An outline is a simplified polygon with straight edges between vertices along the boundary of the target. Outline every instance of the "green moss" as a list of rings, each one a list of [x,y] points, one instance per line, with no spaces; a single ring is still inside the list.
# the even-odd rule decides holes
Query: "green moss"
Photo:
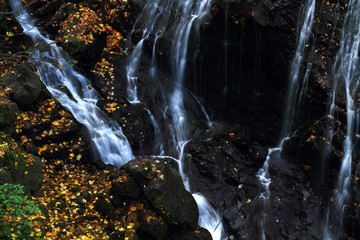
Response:
[[[14,177],[18,172],[23,170],[33,164],[33,160],[31,156],[31,155],[22,150],[14,140],[8,135],[2,132],[0,132],[0,167],[4,168]]]
[[[75,56],[80,54],[86,50],[86,48],[84,44],[77,41],[71,41],[73,42],[69,42],[63,45],[63,49],[71,55],[75,57]]]

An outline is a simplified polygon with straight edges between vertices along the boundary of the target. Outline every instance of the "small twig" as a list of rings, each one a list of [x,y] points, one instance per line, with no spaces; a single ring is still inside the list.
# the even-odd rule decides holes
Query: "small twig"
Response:
[[[23,6],[24,7],[19,8],[9,12],[4,12],[0,11],[0,14],[5,15],[11,15],[21,10],[22,9],[26,8],[34,3],[35,2],[32,2],[28,4]]]

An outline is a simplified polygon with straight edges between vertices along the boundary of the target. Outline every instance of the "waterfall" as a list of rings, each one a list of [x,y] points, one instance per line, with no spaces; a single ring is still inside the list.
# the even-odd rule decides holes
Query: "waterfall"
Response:
[[[266,232],[266,223],[269,217],[270,205],[270,188],[271,180],[269,172],[269,164],[273,155],[280,156],[283,144],[290,136],[296,126],[294,121],[298,108],[298,106],[302,104],[304,94],[306,90],[309,74],[312,64],[310,63],[307,64],[307,70],[302,79],[300,76],[302,63],[306,54],[310,37],[312,37],[312,27],[314,20],[316,0],[306,0],[306,2],[301,13],[304,17],[302,22],[299,21],[299,26],[301,26],[298,36],[297,46],[291,67],[285,113],[282,129],[282,138],[278,147],[269,149],[265,162],[256,175],[260,183],[260,193],[259,197],[263,202],[263,209],[261,219],[259,223],[260,232],[262,240],[266,239],[265,230]]]
[[[301,67],[306,53],[309,46],[309,40],[312,35],[312,26],[314,21],[315,5],[316,0],[307,0],[303,8],[302,15],[304,16],[302,24],[299,21],[300,30],[298,34],[297,46],[295,54],[292,63],[291,67],[289,84],[288,89],[286,107],[285,111],[285,115],[282,130],[282,138],[287,137],[293,131],[296,126],[294,126],[294,121],[296,113],[296,106],[300,103],[299,99],[303,95],[298,92],[307,87],[307,80],[308,76],[307,72],[302,80],[301,77]],[[311,62],[308,66],[308,72],[311,67]]]
[[[56,46],[55,42],[42,35],[39,30],[35,25],[30,15],[22,8],[22,3],[18,0],[9,0],[12,10],[19,9],[15,13],[18,21],[24,29],[24,33],[30,36],[39,49],[32,52],[30,61],[36,65],[39,74],[42,81],[50,92],[64,107],[70,111],[77,120],[87,128],[96,157],[99,157],[104,163],[119,166],[134,158],[131,148],[118,123],[110,119],[96,106],[99,96],[94,89],[89,87],[91,83],[86,77],[82,75],[73,68],[67,60],[66,54],[62,48]]]
[[[153,0],[147,2],[144,6],[133,28],[132,35],[141,28],[141,38],[135,47],[128,59],[127,69],[128,89],[128,100],[132,103],[139,103],[142,101],[137,94],[136,82],[138,81],[140,76],[138,71],[143,53],[143,46],[147,39],[153,39],[153,43],[151,65],[149,72],[150,79],[157,85],[159,80],[156,57],[156,44],[165,31],[171,31],[173,38],[169,54],[170,78],[171,83],[169,89],[161,89],[162,97],[162,103],[157,103],[158,110],[163,109],[163,119],[167,120],[164,125],[159,126],[162,129],[168,129],[170,134],[170,141],[167,143],[170,150],[179,164],[179,171],[184,183],[186,189],[190,192],[189,179],[183,168],[183,152],[186,144],[190,139],[186,111],[184,105],[184,87],[183,85],[186,69],[190,37],[198,31],[202,20],[209,12],[211,4],[211,0],[186,0],[182,1],[164,0]],[[215,240],[222,237],[222,229],[221,218],[201,194],[194,194],[193,196],[197,202],[200,214],[199,221],[199,225],[209,230]],[[192,96],[199,105],[210,126],[212,124],[210,118],[203,107],[195,96]],[[151,117],[151,121],[155,129],[159,128],[150,107],[147,110]],[[157,146],[164,147],[165,143],[159,143],[157,139]]]
[[[170,130],[173,136],[173,142],[177,147],[179,154],[179,160],[182,164],[183,158],[183,150],[188,140],[188,128],[186,120],[186,113],[184,108],[183,91],[183,84],[187,58],[187,53],[190,34],[193,28],[197,29],[200,27],[201,19],[207,14],[210,9],[210,0],[195,1],[191,0],[187,0],[180,3],[177,9],[180,18],[178,26],[176,30],[174,40],[172,46],[171,55],[173,56],[171,60],[173,76],[175,84],[175,88],[170,96],[170,111],[172,118],[172,122],[170,125]],[[222,237],[222,228],[221,219],[213,208],[201,194],[193,194],[199,209],[199,225],[209,230],[214,240],[220,240]],[[180,163],[180,170],[182,177],[186,182],[187,177],[184,172]],[[186,190],[190,191],[189,186]]]
[[[334,69],[334,89],[332,99],[335,106],[336,98],[336,91],[344,90],[346,98],[347,122],[346,137],[343,143],[343,155],[339,173],[333,198],[335,206],[328,210],[328,214],[326,224],[324,230],[324,239],[340,239],[342,230],[344,212],[350,196],[349,189],[351,183],[353,140],[356,136],[357,130],[358,117],[359,113],[354,104],[359,86],[360,70],[358,65],[359,61],[360,27],[360,19],[359,15],[360,9],[360,1],[356,0],[351,0],[348,5],[348,9],[343,24],[341,35],[340,47],[335,60]],[[332,107],[329,114],[333,113]]]

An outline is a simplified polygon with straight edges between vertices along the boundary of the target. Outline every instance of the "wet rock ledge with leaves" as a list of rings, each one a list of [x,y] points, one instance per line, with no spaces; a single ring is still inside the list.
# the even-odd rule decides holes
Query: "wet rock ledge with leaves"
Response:
[[[211,239],[209,232],[197,226],[198,212],[194,199],[184,188],[175,163],[170,159],[145,158],[133,160],[118,169],[104,164],[93,156],[87,132],[51,95],[41,82],[34,66],[27,61],[34,47],[10,12],[6,0],[0,1],[0,239],[132,239],[149,240],[155,239],[204,240]],[[199,54],[190,62],[201,71],[194,73],[195,79],[189,77],[187,87],[214,107],[213,113],[229,123],[208,131],[204,123],[192,123],[195,135],[185,149],[185,170],[192,175],[190,185],[193,191],[202,192],[221,215],[226,233],[234,239],[259,240],[259,224],[263,202],[258,198],[259,188],[256,173],[265,160],[267,147],[273,147],[280,131],[281,114],[285,100],[288,72],[296,42],[296,23],[301,1],[259,1],[215,0],[211,9],[211,18],[206,26],[201,26]],[[336,178],[342,153],[341,143],[346,131],[345,99],[336,102],[339,119],[334,126],[335,134],[333,143],[324,141],[329,122],[327,114],[328,95],[331,88],[330,70],[339,45],[339,34],[346,3],[334,0],[317,0],[316,4],[315,39],[313,53],[308,55],[314,62],[305,96],[303,113],[298,117],[307,123],[301,125],[295,135],[284,144],[283,157],[287,162],[273,162],[269,165],[272,219],[265,234],[270,239],[322,239],[322,225],[320,216],[324,216]],[[154,130],[144,109],[127,101],[124,68],[126,43],[144,0],[23,0],[24,4],[37,20],[37,24],[69,54],[70,63],[90,79],[92,84],[87,87],[97,89],[103,98],[97,104],[120,124],[136,155],[141,155],[154,145]],[[351,190],[352,201],[346,209],[343,239],[357,239],[360,234],[359,222],[360,190],[355,187]],[[146,76],[150,68],[153,39],[149,38],[144,44],[145,50],[140,69],[139,94],[150,102],[159,98],[159,92],[147,85]],[[223,61],[221,57],[225,33],[224,20],[228,13],[230,58],[234,61],[228,67],[230,81],[226,83],[230,92],[223,98],[213,98],[222,95],[224,66],[213,60]],[[170,41],[166,35],[157,46],[159,66],[164,72],[160,80],[166,84]],[[322,176],[319,152],[330,149],[331,162]],[[131,36],[133,44],[140,39],[136,30]],[[354,154],[354,165],[360,154],[357,150]],[[360,179],[358,175],[353,178],[359,187]],[[319,175],[332,181],[319,181]],[[338,19],[334,19],[333,9],[338,13]],[[300,70],[305,75],[306,66]]]

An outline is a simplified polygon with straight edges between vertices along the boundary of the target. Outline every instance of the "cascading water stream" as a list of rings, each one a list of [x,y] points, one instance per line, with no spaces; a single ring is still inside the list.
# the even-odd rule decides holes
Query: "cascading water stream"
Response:
[[[18,0],[9,0],[12,10],[18,9],[15,13],[18,21],[24,29],[24,33],[30,36],[35,44],[36,42],[38,50],[32,52],[31,60],[36,66],[41,79],[47,88],[51,93],[64,107],[68,109],[79,122],[86,126],[90,136],[95,153],[104,163],[119,166],[134,158],[131,148],[119,125],[114,121],[110,120],[96,105],[98,98],[98,93],[93,89],[89,89],[90,81],[85,77],[76,71],[74,69],[66,59],[66,55],[62,48],[56,46],[55,42],[42,35],[37,27],[35,26],[31,17],[22,7],[22,3]],[[65,92],[61,89],[65,87],[68,90]]]
[[[289,137],[296,126],[294,121],[298,105],[300,105],[307,87],[307,82],[312,64],[308,62],[308,68],[303,78],[300,77],[301,69],[301,65],[303,62],[307,49],[310,37],[312,36],[312,26],[314,21],[315,9],[315,0],[306,0],[302,13],[304,17],[302,23],[300,31],[298,35],[297,49],[292,63],[290,75],[288,91],[285,114],[282,130],[282,139],[278,147],[269,149],[268,154],[262,168],[260,168],[256,176],[258,177],[260,184],[260,193],[259,197],[263,200],[263,208],[262,217],[259,223],[260,231],[262,240],[266,240],[266,224],[268,220],[270,208],[270,186],[271,180],[269,172],[269,163],[273,154],[280,156],[283,144]]]
[[[177,148],[179,154],[180,172],[188,191],[190,191],[187,182],[187,177],[184,172],[182,167],[183,155],[183,150],[186,144],[189,140],[183,96],[183,84],[187,59],[187,54],[190,34],[192,29],[198,29],[200,26],[202,18],[210,11],[210,0],[195,1],[191,0],[187,0],[178,3],[176,14],[179,18],[179,22],[175,34],[171,52],[172,57],[171,62],[173,78],[175,85],[173,92],[170,96],[170,104],[169,108],[172,118],[172,122],[170,126],[170,130],[173,136],[173,142]],[[193,194],[199,208],[199,225],[209,230],[214,240],[221,239],[223,230],[222,229],[221,219],[213,208],[201,194]]]
[[[336,189],[334,195],[335,204],[334,208],[328,210],[328,214],[325,228],[324,229],[324,239],[328,240],[339,239],[341,236],[343,221],[343,217],[346,206],[350,196],[349,189],[351,182],[351,166],[352,162],[353,140],[356,136],[357,117],[359,113],[354,104],[354,100],[358,91],[360,75],[359,62],[360,27],[360,18],[359,14],[360,10],[360,1],[356,0],[351,0],[348,5],[348,9],[344,21],[341,35],[340,48],[337,54],[334,66],[334,89],[332,98],[335,104],[336,98],[336,93],[342,86],[345,93],[346,99],[347,124],[346,137],[343,143],[343,155],[339,174],[336,185]],[[332,110],[330,107],[330,115]]]
[[[137,26],[141,25],[142,29],[142,33],[141,40],[137,44],[130,56],[126,68],[126,72],[128,83],[127,91],[128,97],[129,102],[133,104],[141,102],[138,98],[137,87],[136,83],[138,79],[138,71],[141,63],[141,59],[143,54],[142,48],[145,40],[152,34],[156,36],[155,44],[158,38],[163,32],[164,28],[157,28],[153,27],[157,24],[158,19],[166,23],[169,21],[171,7],[174,1],[166,0],[163,1],[159,0],[155,0],[151,1],[148,1],[145,5],[133,28],[132,33],[135,32]],[[139,19],[143,21],[142,23],[139,23]]]
[[[183,153],[186,143],[189,142],[189,137],[186,112],[184,106],[183,82],[186,68],[188,44],[190,36],[193,30],[199,28],[202,18],[210,11],[210,0],[194,1],[195,0],[177,1],[166,0],[164,1],[155,0],[147,2],[134,27],[140,27],[143,31],[142,38],[135,48],[129,59],[129,64],[127,68],[128,84],[128,95],[130,102],[140,101],[136,95],[136,76],[142,54],[142,44],[150,35],[154,36],[153,57],[152,55],[150,74],[153,79],[157,81],[156,50],[156,43],[168,26],[170,17],[174,18],[173,41],[171,46],[170,59],[170,68],[171,73],[170,78],[174,84],[169,95],[162,90],[164,109],[163,114],[165,119],[169,118],[171,120],[168,126],[172,139],[170,144],[175,147],[174,152],[178,156],[174,156],[179,164],[179,171],[187,190],[190,191],[189,180],[183,170]],[[202,195],[194,195],[198,205],[200,214],[199,221],[199,225],[209,230],[215,240],[221,239],[222,231],[221,219],[216,212]],[[211,122],[203,108],[202,109],[208,121]],[[169,15],[172,10],[175,16]],[[169,14],[163,14],[164,12]]]

